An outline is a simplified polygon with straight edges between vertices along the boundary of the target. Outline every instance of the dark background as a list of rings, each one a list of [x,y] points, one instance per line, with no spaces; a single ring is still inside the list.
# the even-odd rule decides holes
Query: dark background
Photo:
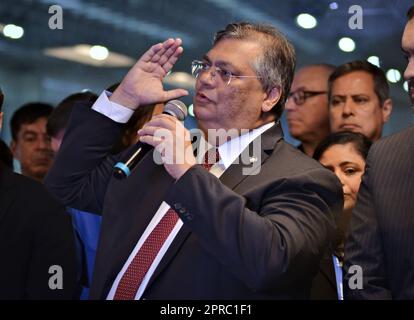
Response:
[[[333,1],[323,0],[314,1],[303,0],[162,0],[0,0],[0,26],[11,23],[24,27],[24,36],[16,40],[5,37],[0,32],[0,84],[5,94],[5,119],[1,135],[6,142],[10,142],[9,120],[14,110],[26,102],[40,100],[55,104],[69,94],[87,88],[99,93],[106,87],[122,79],[128,67],[115,67],[93,66],[46,56],[44,49],[84,44],[105,46],[112,51],[136,59],[153,44],[170,37],[182,37],[184,44],[184,54],[175,66],[174,71],[190,72],[190,61],[201,56],[210,48],[213,33],[230,22],[245,20],[270,23],[279,28],[293,43],[297,51],[298,67],[311,63],[325,62],[337,65],[355,59],[364,59],[372,55],[380,56],[382,70],[396,68],[403,74],[406,64],[401,51],[401,37],[406,20],[405,13],[414,2],[406,0],[336,0],[338,7],[335,11],[329,7]],[[411,124],[413,119],[407,94],[403,89],[403,79],[395,84],[390,84],[394,107],[391,121],[385,126],[385,135],[398,131]],[[47,26],[51,16],[48,12],[49,6],[59,4],[63,9],[63,30],[52,30]],[[351,30],[347,24],[351,16],[347,11],[351,5],[360,5],[363,10],[363,30]],[[318,25],[312,30],[301,29],[294,20],[299,13],[310,13],[318,19]],[[337,45],[338,39],[344,36],[352,37],[356,43],[356,50],[351,53],[341,52]],[[191,98],[184,102],[191,103]]]

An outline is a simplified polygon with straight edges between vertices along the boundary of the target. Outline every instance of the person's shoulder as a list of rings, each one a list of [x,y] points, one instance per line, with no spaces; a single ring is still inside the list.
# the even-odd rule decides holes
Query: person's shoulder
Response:
[[[290,188],[299,194],[305,190],[317,193],[333,206],[339,210],[342,208],[342,188],[338,177],[331,171],[322,166],[319,162],[298,150],[293,146],[281,140],[273,151],[270,162],[270,166],[264,170],[264,174],[276,179],[280,185],[286,190]]]
[[[273,171],[270,175],[275,175],[281,178],[287,178],[291,181],[299,181],[306,182],[310,184],[315,183],[328,186],[330,188],[340,186],[339,181],[335,174],[321,165],[319,162],[300,151],[298,149],[282,140],[283,141],[279,141],[270,158],[269,164]]]
[[[370,152],[370,158],[374,160],[380,157],[382,162],[386,159],[392,159],[396,157],[400,157],[408,152],[412,152],[414,149],[414,126],[411,126],[403,130],[390,136],[383,138],[372,145]]]
[[[14,172],[10,172],[10,177],[13,182],[13,183],[18,190],[27,190],[26,195],[30,195],[29,191],[32,192],[39,192],[41,193],[44,188],[44,186],[39,182],[31,178],[25,176]]]
[[[44,208],[63,208],[60,203],[58,203],[56,199],[52,197],[43,184],[35,180],[14,172],[10,172],[9,178],[13,186],[13,195],[15,198],[15,203],[23,206],[27,206],[27,211],[45,212]]]
[[[389,136],[381,139],[373,145],[373,148],[377,150],[385,150],[391,148],[395,148],[397,149],[403,146],[403,145],[407,145],[414,144],[414,126],[411,126],[399,132]]]
[[[292,145],[282,140],[277,145],[272,155],[272,159],[285,167],[290,168],[296,172],[308,171],[317,170],[325,170],[321,164],[317,161],[296,148]]]

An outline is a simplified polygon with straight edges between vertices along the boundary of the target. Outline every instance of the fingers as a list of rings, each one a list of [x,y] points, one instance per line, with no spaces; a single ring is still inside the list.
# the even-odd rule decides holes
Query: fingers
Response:
[[[150,145],[154,147],[162,156],[165,155],[165,149],[166,145],[171,145],[166,142],[172,140],[172,134],[170,130],[161,127],[155,126],[150,126],[146,125],[144,128],[138,131],[139,136],[139,141]]]
[[[182,46],[176,47],[177,46],[173,46],[164,52],[164,53],[160,58],[158,62],[161,65],[165,68],[172,67],[178,59],[178,57],[182,54],[183,50]]]
[[[138,135],[140,136],[140,141],[142,137],[144,137],[149,136],[154,137],[156,132],[159,130],[165,130],[165,129],[155,126],[149,126],[147,125],[138,131]]]
[[[162,50],[163,46],[163,44],[161,43],[159,43],[152,46],[152,47],[143,54],[140,60],[147,62],[151,61],[155,54],[161,50]]]
[[[173,90],[165,91],[165,94],[164,101],[167,101],[177,99],[181,97],[189,95],[189,93],[187,90],[183,89],[175,89]]]
[[[144,127],[137,132],[140,137],[147,136],[159,137],[162,141],[168,138],[172,138],[177,134],[185,136],[189,135],[183,124],[175,118],[165,114],[160,114],[162,115],[157,115],[152,118],[149,122],[144,125]]]
[[[148,144],[152,146],[158,150],[160,148],[164,145],[164,140],[159,137],[151,136],[140,136],[139,139],[140,142]]]
[[[163,164],[167,162],[169,163],[173,163],[172,157],[171,150],[167,150],[167,145],[165,141],[160,139],[160,138],[153,136],[144,136],[140,138],[140,142],[153,146],[156,151],[160,154],[161,158],[161,160]]]
[[[159,115],[154,115],[151,120],[146,124],[149,125],[157,125],[164,128],[173,129],[177,126],[182,127],[184,128],[183,124],[175,117],[168,114],[157,114]]]
[[[182,53],[183,52],[183,48],[182,47],[178,47],[174,53],[173,55],[169,56],[168,60],[166,60],[166,62],[162,64],[162,66],[165,71],[166,72],[170,71],[174,65],[177,61],[179,57]]]
[[[154,52],[154,54],[149,62],[156,63],[161,65],[165,62],[161,62],[161,60],[165,60],[166,59],[166,55],[171,55],[171,50],[172,48],[168,45],[166,46],[162,46],[158,51]],[[175,47],[174,50],[176,49]]]
[[[171,56],[175,56],[181,54],[182,50],[184,50],[179,46],[183,43],[181,39],[171,39],[171,38],[161,43],[157,44],[153,46],[143,55],[142,60],[145,62],[151,62],[160,64],[161,66],[167,61],[168,61]]]
[[[147,60],[146,58],[145,61],[149,61],[156,55],[162,54],[170,47],[175,43],[175,40],[171,38],[170,38],[161,43],[159,43],[152,46],[143,56],[143,57],[150,58]]]
[[[138,131],[139,136],[140,135],[154,135],[157,130],[165,130],[166,129],[170,131],[174,131],[177,123],[176,119],[168,115],[163,114],[161,115],[157,115],[152,118],[149,122],[145,124],[143,128]],[[162,133],[161,131],[159,132]]]
[[[159,60],[156,60],[160,63],[158,64],[163,64],[167,61],[170,56],[175,55],[177,50],[179,49],[179,53],[177,54],[180,54],[183,50],[181,46],[182,42],[181,39],[174,39],[176,40],[170,39],[174,42],[170,42],[163,44],[163,47],[156,53],[156,57],[153,57]]]

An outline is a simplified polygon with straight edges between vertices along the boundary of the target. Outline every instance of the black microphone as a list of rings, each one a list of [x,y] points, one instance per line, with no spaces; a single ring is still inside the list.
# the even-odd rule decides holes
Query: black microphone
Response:
[[[144,157],[146,153],[147,153],[154,148],[152,146],[141,142],[137,142],[132,150],[132,154],[125,160],[123,160],[115,164],[114,169],[114,176],[118,179],[123,179],[129,176],[139,161]],[[187,115],[187,108],[185,104],[179,100],[171,100],[166,103],[163,109],[163,114],[167,114],[172,116],[176,118],[181,121],[183,121]]]

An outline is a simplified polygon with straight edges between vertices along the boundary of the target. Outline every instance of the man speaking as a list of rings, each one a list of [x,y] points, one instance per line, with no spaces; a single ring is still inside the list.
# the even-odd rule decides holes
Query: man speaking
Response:
[[[216,35],[213,46],[202,59],[193,61],[192,70],[197,79],[194,103],[198,126],[214,149],[205,154],[211,158],[200,165],[191,149],[190,132],[175,118],[165,114],[154,117],[139,133],[141,142],[153,146],[155,150],[146,154],[125,180],[113,178],[113,166],[129,152],[115,156],[108,156],[111,145],[134,110],[144,105],[172,100],[188,94],[184,89],[164,91],[162,81],[183,51],[180,39],[169,39],[150,48],[132,68],[112,95],[104,92],[92,107],[78,106],[74,111],[60,151],[46,182],[52,192],[69,206],[104,215],[91,292],[91,299],[306,299],[321,256],[332,239],[335,227],[335,217],[342,207],[342,193],[340,183],[332,173],[284,142],[279,120],[293,77],[295,61],[294,49],[284,36],[271,26],[247,23],[230,24]],[[246,166],[255,166],[255,170],[246,174]],[[232,133],[222,140],[220,132]],[[159,131],[170,133],[160,138]],[[163,163],[157,164],[159,156]]]

